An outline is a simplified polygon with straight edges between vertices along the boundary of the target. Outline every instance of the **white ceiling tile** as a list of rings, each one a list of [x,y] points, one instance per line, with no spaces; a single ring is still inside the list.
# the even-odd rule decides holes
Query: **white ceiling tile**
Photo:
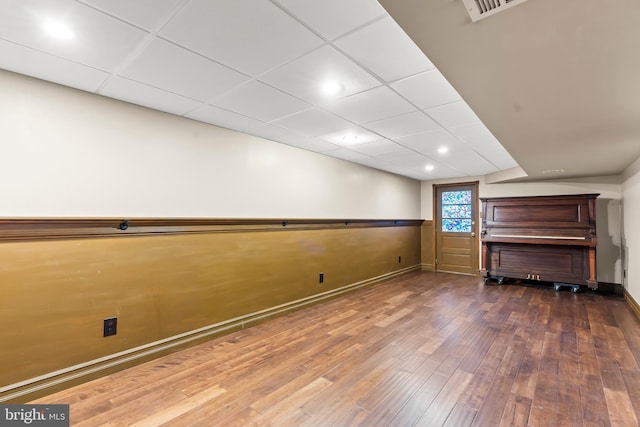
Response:
[[[116,16],[126,21],[142,27],[148,30],[156,30],[164,23],[171,13],[183,0],[82,0],[78,0],[86,4],[89,4],[105,12]]]
[[[105,81],[109,74],[105,72],[25,47],[0,39],[0,68],[65,85],[87,91],[94,92]]]
[[[345,160],[351,161],[355,161],[359,159],[366,159],[370,156],[345,148],[339,148],[339,149],[326,152],[325,154],[332,157],[339,158]]]
[[[403,78],[434,68],[434,66],[424,54],[390,16],[370,24],[336,41],[336,45],[359,63],[387,82],[391,82]]]
[[[501,170],[513,168],[519,166],[518,164],[506,150],[501,147],[497,148],[483,151],[481,154],[493,164]]]
[[[86,65],[110,72],[119,64],[144,40],[148,33],[82,4],[63,0],[4,0],[0,17],[1,38]],[[46,21],[55,21],[67,25],[74,36],[68,40],[56,39],[47,35],[43,28]]]
[[[482,152],[486,150],[492,150],[502,147],[499,142],[490,131],[483,123],[477,122],[479,123],[472,123],[448,128],[448,130],[468,145],[478,152]]]
[[[156,39],[121,73],[126,77],[185,96],[202,101],[206,101],[226,91],[231,87],[237,86],[249,80],[249,78],[230,69],[161,39]]]
[[[419,181],[423,180],[436,179],[426,174],[416,170],[395,165],[376,159],[359,159],[355,160],[352,160],[352,162],[357,163],[377,169],[392,174],[411,178]]]
[[[516,162],[506,150],[502,146],[485,125],[480,122],[473,123],[449,128],[447,129],[465,143],[465,145],[481,155],[500,169],[507,169],[519,166]]]
[[[382,139],[382,137],[363,128],[359,127],[352,127],[345,129],[320,136],[318,138],[332,143],[344,146],[349,146],[367,143]]]
[[[334,102],[325,104],[325,108],[358,124],[366,123],[408,113],[416,109],[404,99],[385,86],[381,86]]]
[[[117,77],[110,80],[99,92],[102,95],[118,99],[158,110],[167,112],[178,115],[182,115],[200,105],[200,102],[153,87],[120,77]]]
[[[293,131],[266,123],[250,129],[246,131],[246,133],[266,139],[287,144],[289,145],[299,143],[307,139],[307,138]]]
[[[454,149],[463,144],[445,130],[441,129],[440,130],[432,131],[394,139],[395,141],[402,145],[411,149],[429,156],[435,159],[443,155],[437,152],[438,148],[445,146],[450,150],[448,154]]]
[[[339,149],[340,147],[328,142],[306,137],[288,129],[281,128],[272,124],[262,124],[245,132],[253,135],[266,139],[314,152],[323,153]]]
[[[263,122],[233,112],[209,105],[205,105],[185,115],[185,117],[233,130],[242,131],[255,127],[263,123]]]
[[[416,174],[415,170],[396,165],[389,165],[384,167],[384,170],[390,173],[391,173],[402,176],[409,176],[409,174]],[[414,178],[417,179],[422,179],[420,178]]]
[[[408,170],[402,174],[405,176],[421,181],[435,179],[429,175],[425,172],[420,172],[412,170]]]
[[[321,153],[325,153],[331,151],[339,149],[340,147],[334,144],[324,141],[312,138],[306,138],[291,142],[287,144],[303,149],[310,151]]]
[[[410,113],[365,124],[363,126],[376,132],[388,138],[394,138],[435,130],[441,127],[422,112],[416,111]]]
[[[386,11],[380,5],[377,1],[367,0],[325,0],[321,1],[313,0],[275,0],[327,39],[331,40],[374,19],[385,15]]]
[[[403,167],[421,167],[425,165],[431,159],[427,157],[412,150],[402,147],[400,149],[390,153],[381,154],[376,156],[378,158]]]
[[[311,137],[315,137],[353,126],[353,124],[328,112],[316,108],[312,108],[272,122],[279,126],[287,128],[296,131],[301,134]]]
[[[484,175],[490,173],[496,172],[498,171],[497,167],[475,152],[469,149],[464,150],[460,149],[447,158],[442,160],[442,163],[463,171],[468,175],[472,176],[477,175]]]
[[[437,122],[444,127],[451,127],[480,121],[479,119],[470,107],[463,101],[459,101],[423,110],[427,114]]]
[[[410,168],[404,168],[404,172],[402,174],[409,177],[419,180],[431,180],[438,179],[438,177],[430,174],[433,172],[427,171],[423,165],[419,165],[421,166]],[[458,177],[460,174],[458,171]]]
[[[409,169],[424,170],[424,166],[431,161],[426,157],[418,155],[405,156],[397,155],[384,155],[382,158],[398,166]]]
[[[216,99],[212,104],[219,107],[247,116],[264,121],[269,121],[304,110],[312,106],[279,90],[257,81],[251,81],[237,88]]]
[[[461,97],[438,70],[431,70],[424,73],[393,83],[391,86],[420,109],[428,108],[456,101],[461,100]]]
[[[368,158],[363,158],[355,160],[354,161],[360,164],[372,167],[378,169],[382,170],[386,170],[385,168],[389,167],[393,167],[391,164],[380,159],[373,157],[366,157]]]
[[[406,148],[392,141],[386,140],[380,140],[378,141],[354,145],[352,148],[354,150],[372,156],[378,156],[392,153],[402,151]]]
[[[455,168],[450,167],[440,162],[434,161],[427,162],[435,167],[432,170],[428,171],[424,169],[424,165],[420,170],[433,177],[429,179],[442,179],[459,177],[464,176],[469,176],[471,175]]]
[[[382,85],[378,80],[336,50],[330,46],[325,46],[300,58],[275,69],[260,77],[260,80],[293,95],[313,103],[321,103],[331,99],[333,97],[322,92],[322,85],[326,82],[331,81],[338,82],[342,88],[333,98],[349,96],[355,93],[367,90]]]
[[[278,7],[266,0],[193,0],[160,32],[162,36],[242,72],[255,76],[314,49],[323,44],[322,40]]]
[[[450,178],[460,176],[468,176],[481,175],[498,171],[496,167],[505,169],[516,166],[510,156],[499,145],[497,151],[483,153],[483,157],[475,152],[466,144],[460,141],[444,129],[399,138],[395,139],[401,145],[425,155],[435,167],[433,171],[426,171],[435,178]],[[449,149],[446,153],[439,153],[438,148],[445,146]],[[492,161],[495,154],[496,162]],[[389,156],[384,158],[390,160]]]

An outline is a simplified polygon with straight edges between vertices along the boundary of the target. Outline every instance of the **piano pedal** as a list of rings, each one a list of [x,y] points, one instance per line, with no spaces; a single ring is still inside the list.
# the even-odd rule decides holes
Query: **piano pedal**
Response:
[[[561,287],[570,287],[572,293],[578,293],[580,289],[580,285],[575,284],[559,283],[555,282],[557,283],[554,283],[554,289],[555,291],[559,291]]]

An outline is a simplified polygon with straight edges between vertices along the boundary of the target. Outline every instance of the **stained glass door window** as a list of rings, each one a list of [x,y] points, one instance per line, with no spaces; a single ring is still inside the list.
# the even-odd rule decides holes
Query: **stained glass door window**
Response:
[[[441,206],[442,232],[457,232],[470,233],[472,230],[472,191],[464,190],[466,191],[442,191]]]

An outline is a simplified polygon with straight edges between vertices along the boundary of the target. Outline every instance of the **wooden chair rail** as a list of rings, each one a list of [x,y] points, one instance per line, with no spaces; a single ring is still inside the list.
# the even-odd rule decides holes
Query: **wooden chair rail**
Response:
[[[377,219],[259,219],[244,218],[226,219],[204,218],[5,218],[0,220],[0,241],[96,238],[101,237],[123,237],[174,234],[208,233],[231,232],[322,229],[388,227],[421,226],[422,220],[395,219],[397,220]]]

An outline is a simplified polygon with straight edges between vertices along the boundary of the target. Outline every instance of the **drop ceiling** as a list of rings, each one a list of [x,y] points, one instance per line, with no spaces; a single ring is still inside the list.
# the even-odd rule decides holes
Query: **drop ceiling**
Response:
[[[60,0],[0,0],[0,68],[230,129],[416,179],[423,180],[483,175],[518,167],[516,162],[437,68],[375,0]],[[70,33],[52,37],[45,32],[45,24],[65,25]],[[321,88],[328,80],[337,83],[338,93],[326,95]]]
[[[515,159],[529,180],[563,177],[593,177],[619,174],[640,156],[640,2],[632,0],[605,2],[598,0],[529,0],[473,24],[461,0],[441,1],[379,0],[395,20],[447,78],[477,115]],[[453,134],[462,139],[474,136],[473,125],[454,128]],[[488,159],[495,158],[489,151],[482,151]]]

